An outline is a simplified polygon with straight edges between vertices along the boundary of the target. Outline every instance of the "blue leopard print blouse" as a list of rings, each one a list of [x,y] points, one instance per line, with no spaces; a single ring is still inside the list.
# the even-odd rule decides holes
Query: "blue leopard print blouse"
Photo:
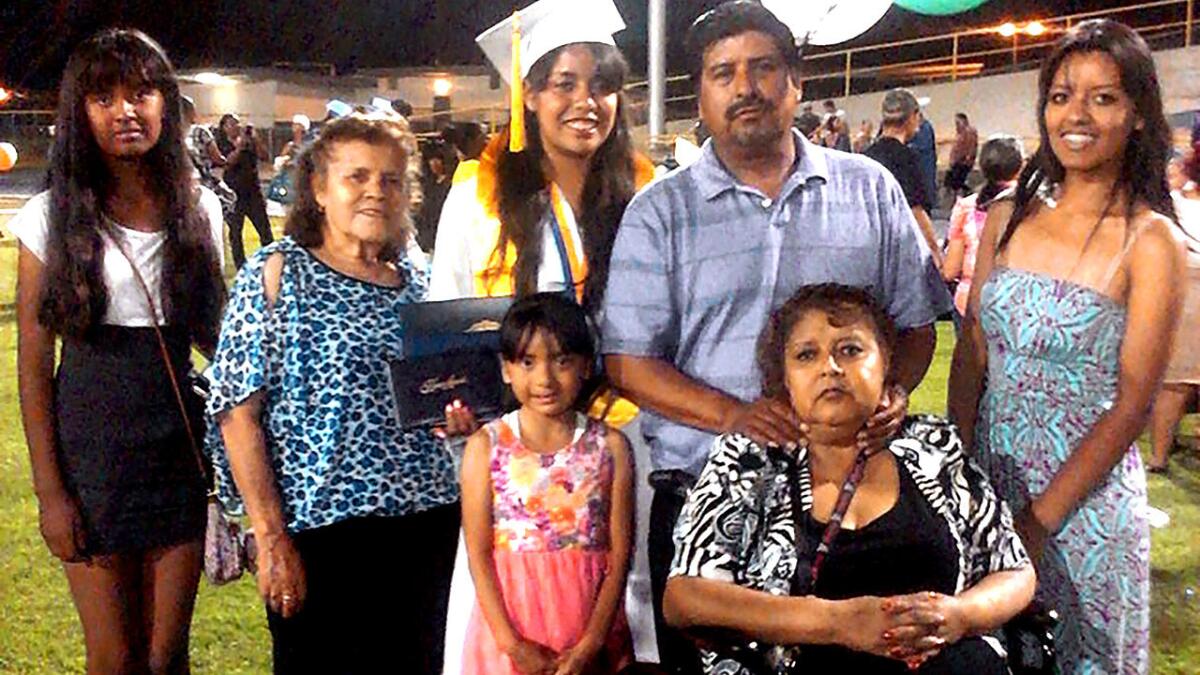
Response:
[[[428,429],[404,429],[398,421],[387,363],[401,355],[404,330],[397,311],[403,305],[425,300],[428,273],[406,258],[398,264],[406,283],[400,288],[384,287],[349,277],[325,265],[288,236],[253,255],[238,273],[222,325],[217,352],[209,372],[213,390],[208,402],[209,428],[206,445],[214,466],[218,494],[225,507],[235,513],[245,512],[232,477],[215,418],[259,391],[266,392],[262,424],[290,532],[304,531],[360,516],[400,516],[455,502],[460,495],[449,457]],[[276,303],[269,307],[264,292],[263,273],[266,260],[277,253],[285,259]]]

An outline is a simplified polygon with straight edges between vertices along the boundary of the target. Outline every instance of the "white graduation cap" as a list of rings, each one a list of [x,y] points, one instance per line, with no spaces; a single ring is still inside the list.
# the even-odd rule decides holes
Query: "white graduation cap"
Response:
[[[512,38],[515,28],[520,30],[519,70],[521,79],[525,78],[533,64],[550,52],[565,45],[577,43],[598,43],[615,45],[613,35],[625,29],[626,25],[612,0],[539,0],[488,29],[476,37],[476,42],[505,81],[511,86],[513,77]]]
[[[519,152],[524,149],[523,79],[527,76],[533,64],[547,54],[562,46],[579,43],[598,43],[616,46],[613,35],[625,28],[625,23],[612,0],[540,0],[488,29],[476,37],[476,42],[510,88],[510,113],[509,148],[511,152]]]

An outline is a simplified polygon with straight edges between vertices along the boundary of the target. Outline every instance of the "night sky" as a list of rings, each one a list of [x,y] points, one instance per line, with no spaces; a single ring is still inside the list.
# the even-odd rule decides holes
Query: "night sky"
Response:
[[[0,0],[0,84],[23,89],[54,88],[72,46],[100,28],[116,25],[140,27],[162,43],[178,67],[263,66],[282,61],[334,63],[341,73],[365,67],[446,65],[483,63],[482,55],[473,43],[473,36],[513,11],[511,3],[477,0]],[[922,17],[894,7],[877,26],[853,44],[872,43],[925,34],[948,32],[956,28],[1100,9],[1133,1],[1098,0],[1038,1],[992,0],[974,11],[948,18]],[[644,73],[646,55],[646,0],[615,0],[630,28],[616,36],[635,73]],[[668,72],[683,71],[681,37],[694,17],[720,0],[668,0]]]

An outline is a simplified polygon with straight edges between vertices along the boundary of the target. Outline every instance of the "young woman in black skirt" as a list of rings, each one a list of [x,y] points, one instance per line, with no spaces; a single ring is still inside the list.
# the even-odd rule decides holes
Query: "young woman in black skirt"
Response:
[[[174,370],[183,378],[193,344],[212,353],[222,304],[220,206],[214,194],[195,185],[183,141],[179,90],[173,68],[160,46],[138,31],[106,30],[82,44],[70,58],[62,83],[48,190],[30,200],[8,225],[20,242],[18,284],[18,368],[21,405],[44,541],[63,565],[84,632],[88,673],[187,673],[188,632],[202,561],[205,487],[154,326],[160,327]],[[61,340],[61,355],[55,372],[55,344]]]

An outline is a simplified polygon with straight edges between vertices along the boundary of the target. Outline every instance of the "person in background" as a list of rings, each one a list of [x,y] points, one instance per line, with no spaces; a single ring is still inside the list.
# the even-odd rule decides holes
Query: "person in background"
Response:
[[[818,142],[824,147],[845,152],[851,152],[850,138],[843,118],[837,115],[833,115],[826,118],[818,133]]]
[[[980,166],[986,181],[978,193],[958,199],[951,212],[945,261],[942,270],[944,280],[950,284],[957,284],[955,292],[955,306],[960,316],[965,316],[979,243],[987,215],[987,210],[994,201],[1014,185],[1024,163],[1024,151],[1020,140],[1013,136],[999,135],[989,138],[984,145],[980,157]]]
[[[828,99],[822,102],[823,112],[823,121],[827,121],[830,117],[838,117],[842,112],[837,106],[836,102],[831,99]]]
[[[311,129],[311,119],[302,113],[298,113],[292,117],[291,129],[292,135],[290,139],[284,146],[275,162],[277,170],[281,170],[292,165],[312,138],[308,135]]]
[[[595,363],[595,346],[585,311],[560,293],[537,293],[512,305],[500,327],[501,370],[521,406],[477,431],[467,441],[462,470],[463,524],[477,597],[465,643],[463,675],[619,673],[633,658],[622,602],[633,546],[634,491],[632,453],[624,434],[578,411],[578,399]]]
[[[923,109],[929,102],[928,98],[918,99],[917,119],[918,123],[915,131],[907,143],[916,155],[921,177],[924,198],[921,203],[926,213],[932,217],[933,212],[938,204],[937,166],[938,162],[936,138],[933,126],[924,113]]]
[[[61,561],[82,627],[88,673],[189,673],[189,632],[203,557],[206,488],[195,438],[200,418],[183,415],[201,406],[184,382],[193,346],[212,354],[225,293],[221,275],[221,215],[217,197],[197,184],[184,143],[181,97],[174,69],[161,47],[140,31],[108,29],[84,41],[71,55],[62,80],[48,190],[30,199],[7,225],[20,243],[17,262],[17,365],[21,415],[29,451],[41,533],[51,553]]]
[[[869,120],[865,119],[861,121],[859,129],[854,135],[852,141],[852,151],[856,153],[863,153],[875,139],[875,129],[873,123]]]
[[[247,513],[257,544],[257,583],[271,636],[275,673],[439,673],[450,576],[459,521],[459,491],[450,458],[428,428],[402,425],[391,386],[389,361],[401,358],[405,333],[400,308],[426,299],[428,273],[404,252],[412,231],[408,196],[415,187],[408,165],[417,143],[403,118],[350,115],[325,124],[311,147],[300,156],[296,180],[297,195],[281,239],[253,254],[237,275],[212,366],[208,447],[216,472],[218,493],[229,510]],[[386,609],[386,618],[363,608],[367,601]]]
[[[822,118],[814,112],[812,102],[803,104],[801,113],[796,119],[795,124],[795,128],[808,139],[812,139],[815,132],[822,126]]]
[[[229,242],[235,265],[239,269],[246,261],[243,239],[244,222],[248,218],[258,234],[261,244],[265,246],[274,240],[258,175],[258,158],[267,155],[261,138],[250,124],[242,126],[235,114],[225,114],[220,119],[215,136],[218,148],[225,158],[224,181],[236,194],[235,209],[226,217],[230,233]]]
[[[225,166],[226,160],[218,148],[212,132],[204,125],[197,123],[195,104],[189,96],[181,96],[183,111],[183,121],[186,127],[185,144],[199,183],[213,192],[220,201],[223,215],[228,219],[235,209],[236,203],[236,194],[216,175],[216,169]]]
[[[1192,148],[1181,161],[1184,183],[1171,191],[1178,218],[1179,235],[1187,246],[1187,261],[1184,285],[1185,299],[1176,337],[1161,389],[1156,397],[1151,418],[1151,457],[1146,470],[1156,473],[1167,473],[1170,453],[1174,448],[1177,428],[1185,412],[1194,405],[1200,392],[1200,186],[1200,160],[1197,156],[1198,145]]]
[[[799,94],[799,56],[791,30],[757,1],[734,0],[701,15],[687,32],[687,54],[703,122],[711,133],[697,161],[652,183],[632,200],[617,232],[600,337],[610,379],[644,409],[641,433],[650,447],[652,497],[648,548],[657,612],[675,548],[671,536],[686,495],[704,465],[707,449],[718,434],[739,431],[761,443],[795,448],[805,435],[789,407],[763,394],[753,355],[755,342],[771,311],[803,284],[833,282],[873,287],[879,302],[902,329],[894,363],[895,387],[861,439],[866,446],[891,434],[905,414],[908,392],[922,380],[936,346],[935,319],[952,305],[897,183],[880,165],[857,155],[831,151],[812,143],[792,128]],[[660,658],[670,673],[697,671],[696,647],[664,623],[660,610],[656,615]]]
[[[942,267],[942,254],[926,204],[930,201],[925,193],[927,187],[920,168],[919,158],[912,148],[911,140],[917,133],[922,121],[916,97],[906,89],[894,89],[886,93],[882,103],[882,117],[880,134],[862,154],[882,164],[899,183],[915,219],[938,268]]]
[[[446,167],[446,157],[447,149],[444,143],[430,143],[426,150],[426,168],[422,176],[422,203],[416,219],[416,241],[423,251],[432,251],[436,239],[437,227],[441,212],[452,182]]]
[[[1013,199],[996,202],[988,211],[966,315],[951,369],[947,405],[968,447],[1016,515],[1015,525],[1038,569],[1038,602],[1060,614],[1055,636],[1058,669],[1066,675],[1150,672],[1150,539],[1145,474],[1135,441],[1144,429],[1168,362],[1182,308],[1185,259],[1175,224],[1175,208],[1165,181],[1170,138],[1152,53],[1142,37],[1125,25],[1104,19],[1082,21],[1064,33],[1045,60],[1038,78],[1039,149],[1019,176]]]
[[[966,181],[975,164],[978,148],[978,134],[965,113],[960,112],[955,115],[956,135],[949,159],[950,165],[945,175],[944,182],[946,188],[955,200],[959,198],[966,187]]]
[[[452,149],[456,159],[456,163],[452,175],[452,184],[463,182],[477,175],[479,165],[479,161],[488,142],[488,137],[482,125],[476,122],[460,122],[443,131],[443,137]]]

